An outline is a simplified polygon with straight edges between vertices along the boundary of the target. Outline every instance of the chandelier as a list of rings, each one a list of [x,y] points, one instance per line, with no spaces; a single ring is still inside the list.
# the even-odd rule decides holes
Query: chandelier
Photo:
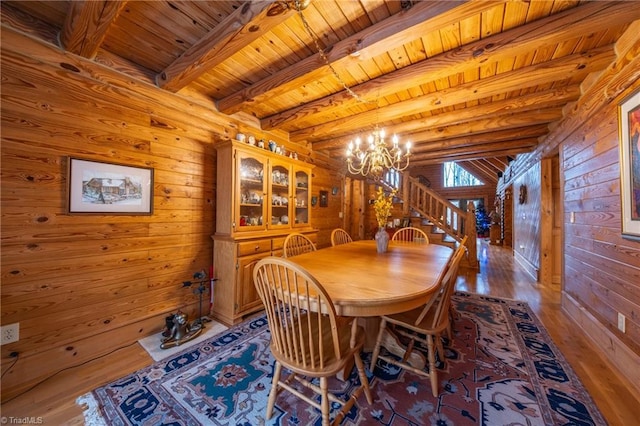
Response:
[[[346,154],[349,173],[365,176],[370,175],[378,180],[386,169],[394,169],[399,172],[405,170],[409,165],[411,142],[405,143],[405,150],[399,147],[398,137],[395,134],[392,139],[392,145],[389,147],[385,141],[385,131],[376,125],[368,140],[368,147],[361,148],[362,141],[359,137],[349,143]]]
[[[363,176],[371,176],[377,180],[381,178],[385,170],[394,169],[399,172],[405,170],[409,165],[411,142],[406,142],[404,152],[399,146],[398,139],[395,134],[392,139],[392,146],[388,147],[384,139],[385,135],[384,129],[380,129],[376,122],[373,132],[368,138],[368,148],[360,149],[361,140],[358,136],[355,141],[350,142],[347,151],[347,163],[349,172],[353,174],[359,174]],[[360,103],[368,104],[373,102],[363,99],[350,88],[341,78],[328,59],[317,38],[310,27],[302,12],[309,4],[309,0],[295,0],[294,4],[306,31],[312,38],[320,55],[335,77],[340,83],[348,94]],[[375,105],[378,106],[378,100]]]

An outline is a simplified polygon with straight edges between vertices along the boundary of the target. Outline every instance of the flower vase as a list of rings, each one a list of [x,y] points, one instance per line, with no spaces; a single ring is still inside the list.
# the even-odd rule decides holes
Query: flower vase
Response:
[[[383,253],[387,252],[389,241],[389,236],[385,229],[381,228],[376,232],[375,236],[376,244],[378,253]]]

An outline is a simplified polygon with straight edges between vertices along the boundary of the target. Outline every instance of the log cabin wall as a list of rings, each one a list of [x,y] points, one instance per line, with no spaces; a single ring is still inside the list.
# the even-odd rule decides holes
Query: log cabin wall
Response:
[[[540,155],[551,156],[558,150],[560,154],[559,169],[560,193],[564,215],[562,219],[563,239],[562,306],[578,327],[592,339],[595,345],[602,349],[602,355],[618,368],[624,378],[640,392],[640,246],[639,242],[621,237],[620,144],[618,128],[618,105],[626,96],[640,89],[640,69],[637,55],[622,56],[598,78],[586,92],[570,113],[552,132],[535,153],[519,156],[509,168],[514,177],[500,186],[497,191],[513,190],[512,205],[517,209],[519,183],[527,183],[528,198],[538,191],[539,185],[534,186]],[[521,244],[526,247],[538,245],[539,236],[532,232],[519,233],[518,210],[514,214],[514,253]],[[626,333],[621,332],[617,326],[619,313],[626,317]],[[636,52],[640,49],[636,40]]]
[[[606,353],[640,389],[640,288],[640,242],[624,239],[621,235],[621,209],[618,117],[617,106],[626,94],[640,90],[640,79],[631,90],[603,105],[593,116],[585,116],[582,125],[564,138],[561,148],[564,200],[564,292],[563,305],[589,335],[604,348]],[[617,329],[618,312],[626,316],[626,334]],[[575,216],[575,222],[571,223],[572,211]]]
[[[345,195],[344,186],[344,176],[324,168],[317,167],[313,169],[312,196],[318,197],[318,203],[312,207],[312,226],[318,229],[318,234],[317,247],[320,248],[331,246],[331,233],[334,228],[344,228],[344,199]],[[327,207],[320,206],[320,191],[327,192]],[[339,216],[342,211],[342,217]]]
[[[513,215],[513,250],[516,261],[535,279],[539,279],[540,261],[540,236],[541,190],[541,169],[540,162],[536,162],[523,174],[514,180],[514,194],[511,198]]]
[[[216,162],[214,140],[233,137],[238,127],[253,124],[219,114],[211,107],[124,77],[106,68],[2,27],[2,247],[1,260],[2,324],[20,323],[20,341],[2,346],[2,400],[8,399],[56,372],[135,343],[139,338],[161,331],[166,316],[181,308],[194,317],[198,306],[195,294],[181,285],[201,269],[208,271],[212,261],[212,235],[215,229]],[[151,216],[71,215],[66,214],[68,156],[154,168],[154,210]],[[313,169],[320,182],[315,189],[339,185],[339,180],[318,165]],[[339,202],[330,197],[329,206],[338,208]],[[17,361],[10,353],[19,353]],[[330,236],[330,228],[322,232]]]

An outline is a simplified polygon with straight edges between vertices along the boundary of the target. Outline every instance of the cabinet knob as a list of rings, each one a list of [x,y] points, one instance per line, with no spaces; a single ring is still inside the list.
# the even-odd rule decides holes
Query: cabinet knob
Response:
[[[257,251],[259,250],[260,246],[258,245],[256,245],[254,250]]]

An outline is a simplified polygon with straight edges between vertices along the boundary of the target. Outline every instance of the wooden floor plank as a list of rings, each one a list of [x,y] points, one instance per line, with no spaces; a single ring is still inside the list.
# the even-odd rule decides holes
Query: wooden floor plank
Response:
[[[552,338],[592,396],[595,402],[610,425],[637,425],[637,409],[640,405],[640,396],[635,394],[630,384],[609,366],[606,359],[600,357],[595,347],[582,335],[575,325],[560,309],[560,286],[545,286],[537,283],[514,262],[511,250],[481,242],[479,249],[480,271],[462,269],[456,285],[458,290],[526,301],[544,324]],[[2,404],[2,416],[20,418],[27,416],[42,417],[44,424],[73,425],[84,425],[81,407],[75,404],[77,397],[97,387],[151,364],[152,360],[140,345],[135,344],[115,350],[110,354],[77,367],[62,371],[19,396]]]

